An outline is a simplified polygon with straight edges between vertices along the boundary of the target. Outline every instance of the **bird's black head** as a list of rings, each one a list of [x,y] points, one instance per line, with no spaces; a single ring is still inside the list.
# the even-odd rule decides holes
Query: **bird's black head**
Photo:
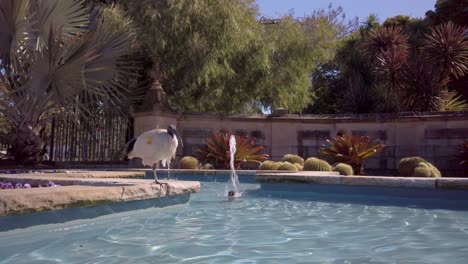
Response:
[[[182,140],[177,131],[175,125],[171,124],[167,129],[167,132],[172,136],[176,136],[178,140],[178,141],[183,148],[183,144]]]
[[[172,125],[169,125],[167,129],[168,133],[172,135],[172,134],[176,134],[177,132],[175,125],[171,124]]]

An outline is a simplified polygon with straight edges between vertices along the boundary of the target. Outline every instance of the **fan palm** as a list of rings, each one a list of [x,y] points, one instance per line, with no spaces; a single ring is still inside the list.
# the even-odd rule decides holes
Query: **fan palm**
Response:
[[[34,162],[40,161],[44,147],[44,142],[41,136],[47,123],[55,116],[72,113],[79,116],[91,115],[90,106],[101,106],[124,107],[128,102],[128,89],[125,81],[133,71],[134,66],[123,57],[129,52],[129,36],[124,28],[118,32],[110,30],[103,21],[97,9],[89,9],[82,0],[0,0],[0,93],[0,116],[5,116],[11,125],[13,134],[11,140],[13,155],[16,161],[22,163],[29,161]]]

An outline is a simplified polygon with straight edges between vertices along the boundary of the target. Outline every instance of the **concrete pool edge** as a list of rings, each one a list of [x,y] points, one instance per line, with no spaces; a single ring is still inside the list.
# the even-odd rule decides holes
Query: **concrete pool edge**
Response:
[[[395,176],[347,176],[341,175],[337,172],[307,171],[292,172],[286,171],[241,170],[235,171],[239,177],[249,176],[254,178],[256,182],[287,182],[309,184],[336,185],[365,186],[371,186],[387,188],[388,187],[397,187],[419,189],[449,189],[468,190],[468,178],[452,178],[448,177],[436,178],[397,177]],[[171,176],[185,175],[202,176],[229,176],[231,172],[228,170],[192,170],[176,169],[170,171]],[[156,171],[160,177],[166,177],[169,171],[161,169]]]
[[[436,178],[397,177],[395,176],[347,176],[341,175],[337,172],[309,171],[290,172],[288,171],[273,171],[251,170],[237,170],[237,175],[241,177],[246,176],[254,177],[254,180],[258,182],[288,182],[308,184],[342,185],[361,186],[390,187],[396,187],[422,189],[451,189],[468,190],[468,178],[452,178],[448,177]],[[183,175],[206,176],[230,176],[230,170],[192,170],[176,169],[170,171],[171,176]],[[156,171],[160,177],[166,177],[169,171],[161,169]]]
[[[392,187],[412,188],[423,189],[451,189],[468,190],[468,178],[425,178],[403,177],[375,176],[356,176],[314,175],[311,173],[303,173],[291,174],[265,173],[255,175],[255,180],[259,182],[278,182],[276,183],[286,182],[310,184],[345,185],[356,186]]]
[[[64,175],[48,174],[20,175],[2,174],[0,178],[6,181],[11,181],[16,183],[45,184],[50,181],[63,186],[57,187],[53,187],[24,189],[0,190],[0,216],[32,213],[53,210],[59,210],[70,208],[82,207],[149,199],[174,196],[193,193],[200,191],[200,183],[196,181],[160,181],[168,185],[163,187],[159,185],[155,184],[153,180],[137,179],[82,178],[77,178],[70,175],[63,177]]]

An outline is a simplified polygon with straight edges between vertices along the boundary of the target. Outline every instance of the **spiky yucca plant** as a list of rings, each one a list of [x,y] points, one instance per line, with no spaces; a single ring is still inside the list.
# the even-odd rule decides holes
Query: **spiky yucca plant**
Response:
[[[331,140],[326,140],[331,145],[327,148],[322,148],[319,150],[322,154],[331,158],[336,162],[342,162],[351,165],[356,175],[365,175],[364,166],[365,160],[375,155],[383,150],[385,146],[377,140],[372,140],[370,137],[366,136],[342,135],[344,136],[338,136]]]
[[[11,145],[15,161],[20,163],[40,161],[44,147],[43,134],[46,126],[54,117],[72,114],[75,118],[92,115],[93,108],[105,106],[117,111],[128,106],[129,101],[127,95],[131,93],[126,82],[134,73],[134,67],[126,58],[129,52],[129,35],[124,27],[114,32],[104,22],[97,9],[90,9],[83,0],[0,0],[0,116],[6,117],[12,129]]]
[[[426,35],[423,45],[424,58],[430,63],[437,66],[442,71],[442,78],[446,75],[453,75],[457,80],[468,73],[468,41],[466,38],[466,31],[461,27],[456,25],[449,21],[432,29],[430,33]]]
[[[439,100],[438,109],[436,110],[441,111],[467,111],[468,109],[468,103],[464,100],[463,100],[462,96],[455,91],[451,91],[447,92],[443,92],[441,97]]]
[[[370,31],[365,44],[365,49],[368,54],[373,55],[378,54],[382,52],[387,52],[394,48],[398,48],[400,50],[404,53],[407,53],[409,50],[408,38],[400,27],[395,27],[378,27],[374,28]]]
[[[221,132],[212,134],[208,139],[206,145],[196,150],[200,160],[213,164],[216,168],[229,169],[230,167],[230,150],[229,141],[231,134],[226,131],[221,131]],[[264,154],[260,154],[264,147],[256,144],[256,139],[244,136],[235,135],[236,143],[236,150],[234,158],[234,165],[236,169],[239,169],[242,163],[249,162],[260,164],[264,160],[268,159],[268,155]]]

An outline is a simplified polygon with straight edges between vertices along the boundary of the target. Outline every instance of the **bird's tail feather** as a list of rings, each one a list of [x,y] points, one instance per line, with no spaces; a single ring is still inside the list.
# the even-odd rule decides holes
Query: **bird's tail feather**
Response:
[[[128,157],[133,150],[136,140],[136,138],[135,138],[131,140],[126,144],[124,151],[126,157]]]

